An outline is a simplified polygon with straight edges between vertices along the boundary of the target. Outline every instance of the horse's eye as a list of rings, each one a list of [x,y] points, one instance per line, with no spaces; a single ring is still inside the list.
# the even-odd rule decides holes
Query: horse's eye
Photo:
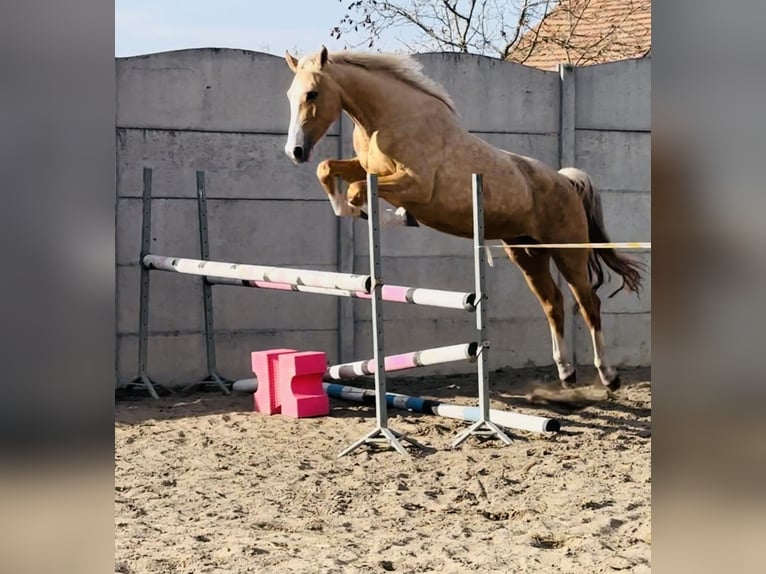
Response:
[[[306,100],[307,102],[311,102],[315,100],[316,99],[318,95],[318,91],[308,91],[306,95]]]

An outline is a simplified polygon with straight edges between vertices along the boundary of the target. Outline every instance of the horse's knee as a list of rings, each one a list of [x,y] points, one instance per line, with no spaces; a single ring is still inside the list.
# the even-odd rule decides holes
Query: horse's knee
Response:
[[[318,165],[316,171],[316,175],[320,182],[325,183],[329,182],[331,178],[331,169],[329,160],[322,160]]]

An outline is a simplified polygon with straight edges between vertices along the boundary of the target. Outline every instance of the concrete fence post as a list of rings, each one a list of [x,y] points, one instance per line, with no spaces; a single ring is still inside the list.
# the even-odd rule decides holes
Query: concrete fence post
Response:
[[[355,349],[355,335],[356,329],[354,307],[354,300],[349,298],[338,298],[338,322],[337,326],[338,356],[339,362],[348,362],[353,360]],[[355,226],[353,217],[337,217],[337,271],[341,273],[354,273],[355,247]],[[342,113],[339,119],[339,131],[337,155],[338,159],[353,157],[353,123],[348,116]],[[336,180],[340,190],[345,194],[347,186],[344,181]]]
[[[575,155],[575,127],[576,103],[575,70],[571,64],[559,63],[560,87],[560,118],[559,141],[559,168],[575,166],[576,159]],[[565,308],[564,329],[564,337],[567,344],[567,360],[576,366],[576,337],[574,309],[574,299],[562,274],[557,270],[556,280],[563,294]]]

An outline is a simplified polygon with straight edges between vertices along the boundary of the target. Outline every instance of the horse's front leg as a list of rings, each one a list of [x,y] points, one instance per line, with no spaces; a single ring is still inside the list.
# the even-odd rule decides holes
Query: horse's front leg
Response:
[[[351,205],[342,194],[335,188],[335,177],[340,177],[350,184],[359,181],[366,181],[366,172],[357,158],[345,160],[336,160],[330,159],[322,161],[317,168],[317,177],[327,193],[335,213],[338,217],[349,216],[366,219],[366,199],[359,205]],[[379,209],[381,225],[419,226],[416,220],[402,208],[395,209]]]
[[[362,217],[363,213],[361,207],[350,205],[336,188],[335,178],[340,177],[349,183],[366,178],[366,173],[357,158],[339,160],[327,159],[319,163],[316,173],[320,183],[325,190],[335,213],[339,217],[347,216]]]

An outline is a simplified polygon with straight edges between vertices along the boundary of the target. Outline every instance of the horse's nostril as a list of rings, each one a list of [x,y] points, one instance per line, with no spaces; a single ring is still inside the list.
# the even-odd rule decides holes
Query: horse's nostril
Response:
[[[302,146],[295,146],[293,150],[293,155],[296,160],[302,160],[303,158],[303,151],[304,151]]]

